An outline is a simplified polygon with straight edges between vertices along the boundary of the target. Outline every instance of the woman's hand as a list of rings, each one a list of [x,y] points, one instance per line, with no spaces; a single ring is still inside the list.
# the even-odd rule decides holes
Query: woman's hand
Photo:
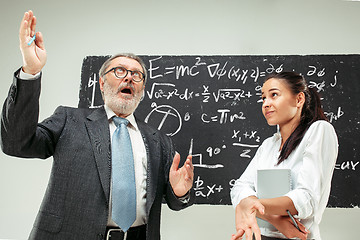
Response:
[[[261,235],[259,227],[257,223],[256,216],[257,213],[264,214],[265,208],[255,196],[251,196],[241,200],[239,204],[236,207],[235,211],[235,215],[236,233],[232,235],[231,240],[235,240],[242,239],[242,236],[245,234],[247,240],[253,240],[253,234],[255,234],[255,240],[261,240]]]
[[[275,227],[283,234],[288,238],[294,238],[294,237],[298,238],[302,240],[306,240],[309,232],[302,223],[301,223],[297,220],[295,220],[300,230],[297,229],[293,223],[289,216],[272,215],[266,217],[266,220],[270,223]]]

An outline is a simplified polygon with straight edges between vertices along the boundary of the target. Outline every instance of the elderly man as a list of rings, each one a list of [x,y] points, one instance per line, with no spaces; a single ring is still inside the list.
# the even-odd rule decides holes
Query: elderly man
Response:
[[[3,108],[1,119],[1,145],[4,153],[14,156],[29,158],[46,158],[53,156],[53,165],[47,190],[29,238],[39,240],[119,239],[132,240],[136,239],[153,240],[160,239],[160,224],[161,204],[164,198],[171,209],[179,210],[191,205],[193,201],[193,193],[191,189],[193,182],[193,166],[189,155],[183,167],[179,168],[180,156],[175,153],[170,138],[135,118],[133,113],[144,95],[146,76],[146,69],[141,59],[132,54],[115,55],[104,63],[99,74],[99,82],[105,105],[97,109],[82,109],[66,107],[58,107],[53,115],[38,124],[41,71],[46,61],[46,53],[42,34],[38,31],[35,36],[36,19],[31,11],[25,13],[20,28],[20,47],[23,58],[23,66],[14,75],[14,80]]]

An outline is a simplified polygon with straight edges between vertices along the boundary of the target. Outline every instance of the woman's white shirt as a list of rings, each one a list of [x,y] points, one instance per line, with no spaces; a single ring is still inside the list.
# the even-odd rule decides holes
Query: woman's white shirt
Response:
[[[257,169],[291,169],[292,190],[286,194],[293,202],[298,214],[294,217],[301,219],[301,223],[310,231],[309,238],[313,239],[320,240],[319,224],[327,204],[330,192],[331,181],[338,153],[338,141],[336,133],[332,125],[326,121],[320,120],[313,123],[306,132],[302,140],[295,150],[290,154],[288,158],[278,165],[277,165],[281,140],[280,132],[275,134],[264,141],[257,151],[254,157],[242,175],[235,183],[231,191],[231,198],[234,209],[242,199],[252,195],[257,196]],[[262,227],[261,231],[264,236],[286,238],[279,232],[274,232]]]

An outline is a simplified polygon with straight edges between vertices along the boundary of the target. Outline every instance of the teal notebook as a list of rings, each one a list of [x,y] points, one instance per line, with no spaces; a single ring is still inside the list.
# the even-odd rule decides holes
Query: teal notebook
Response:
[[[282,196],[289,192],[292,188],[291,179],[291,169],[264,169],[257,171],[257,193],[259,199],[266,198],[273,198]],[[258,223],[259,227],[267,228],[273,231],[278,231],[275,227],[266,221],[258,218]]]

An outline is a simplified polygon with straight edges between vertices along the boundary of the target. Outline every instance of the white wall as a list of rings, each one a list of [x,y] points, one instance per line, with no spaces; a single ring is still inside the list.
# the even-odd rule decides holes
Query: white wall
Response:
[[[335,0],[320,1],[314,0],[224,0],[218,1],[212,0],[152,1],[148,0],[78,1],[72,0],[50,1],[0,0],[0,71],[3,78],[0,82],[0,102],[4,100],[12,80],[12,74],[22,63],[21,54],[18,47],[18,27],[24,12],[31,8],[38,18],[38,30],[43,33],[48,54],[48,61],[43,72],[40,119],[49,116],[58,105],[77,106],[82,60],[86,55],[103,55],[121,52],[133,52],[137,54],[170,55],[249,55],[318,54],[360,54],[360,32],[358,28],[360,20],[360,2]],[[26,160],[9,157],[0,152],[0,239],[26,239],[29,233],[44,193],[48,179],[52,161]],[[161,231],[163,239],[169,240],[186,239],[190,240],[201,239],[229,239],[234,230],[234,214],[231,206],[196,205],[181,212],[172,212],[164,206]],[[343,239],[357,239],[360,210],[356,209],[326,209],[321,226],[323,240]]]

